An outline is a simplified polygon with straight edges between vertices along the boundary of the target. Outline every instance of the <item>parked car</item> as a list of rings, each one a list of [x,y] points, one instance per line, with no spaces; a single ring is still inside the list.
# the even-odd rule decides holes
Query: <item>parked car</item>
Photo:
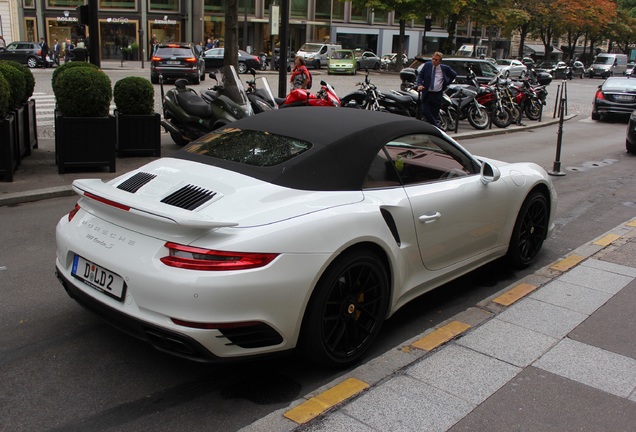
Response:
[[[564,62],[558,61],[545,61],[538,65],[538,67],[534,69],[538,72],[541,71],[549,73],[555,79],[567,79],[568,65]]]
[[[335,74],[348,74],[355,75],[357,72],[357,61],[353,51],[351,50],[334,50],[328,60],[328,75]]]
[[[290,50],[287,51],[288,58],[286,63],[288,73],[290,70],[291,72],[291,65],[294,64],[295,54],[295,53]],[[276,70],[280,69],[279,68],[280,56],[280,48],[275,48],[274,53],[274,65]]]
[[[377,55],[370,51],[355,51],[355,53],[357,64],[357,69],[360,70],[368,69],[379,70],[381,65],[381,58],[377,56]]]
[[[47,53],[43,53],[40,45],[36,43],[32,42],[15,41],[8,44],[6,48],[0,48],[0,60],[8,60],[17,62],[25,65],[31,68],[35,68],[41,66],[47,67],[51,64],[45,60]]]
[[[345,368],[365,356],[386,319],[414,298],[502,256],[516,268],[531,265],[554,226],[556,195],[548,173],[535,163],[507,163],[473,155],[439,129],[417,119],[366,110],[293,107],[247,117],[194,141],[179,151],[106,182],[96,179],[74,180],[73,189],[81,196],[69,214],[61,218],[56,228],[56,274],[70,296],[117,327],[152,344],[161,351],[197,361],[231,360],[297,349],[316,362]]]
[[[202,57],[198,55],[194,44],[182,42],[180,43],[164,43],[158,45],[151,59],[151,82],[155,84],[159,82],[159,76],[162,75],[164,79],[173,79],[184,78],[195,84],[205,79],[206,68]]]
[[[585,69],[585,67],[583,63],[579,61],[575,61],[570,65],[572,77],[578,77],[582,80],[586,74]]]
[[[499,70],[489,61],[485,59],[455,57],[457,58],[443,58],[442,63],[447,65],[454,69],[457,72],[456,83],[465,83],[469,65],[475,74],[478,82],[485,84],[489,82],[494,78],[500,74]]]
[[[632,154],[636,154],[636,111],[633,111],[630,117],[628,124],[626,138],[626,150]]]
[[[391,54],[386,54],[381,57],[381,66],[380,64],[381,69],[392,71],[395,71],[397,66],[397,53],[389,53]],[[407,55],[402,54],[402,62],[404,67],[409,66],[409,60]]]
[[[496,67],[504,77],[517,78],[521,77],[527,71],[527,67],[521,61],[514,59],[497,59],[496,62]]]
[[[209,71],[213,69],[218,69],[224,66],[224,48],[213,48],[204,52],[202,57],[205,63],[206,70]],[[238,73],[247,73],[249,69],[260,70],[261,68],[261,59],[257,56],[251,55],[242,50],[238,50],[238,67],[237,69]]]
[[[636,63],[631,62],[629,63],[628,63],[626,68],[625,75],[634,75],[633,71],[635,66],[636,66]]]
[[[591,118],[594,120],[600,120],[604,116],[611,114],[632,114],[636,107],[636,79],[629,77],[618,76],[607,78],[599,87],[594,96]]]

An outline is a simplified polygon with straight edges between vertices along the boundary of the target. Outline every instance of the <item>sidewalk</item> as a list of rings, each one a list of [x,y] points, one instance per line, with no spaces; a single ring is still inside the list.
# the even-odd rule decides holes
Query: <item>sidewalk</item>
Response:
[[[271,431],[487,431],[491,432],[526,431],[633,431],[636,424],[636,330],[636,222],[636,218],[579,248],[564,258],[517,282],[489,299],[390,351],[310,394],[244,428],[242,432]]]

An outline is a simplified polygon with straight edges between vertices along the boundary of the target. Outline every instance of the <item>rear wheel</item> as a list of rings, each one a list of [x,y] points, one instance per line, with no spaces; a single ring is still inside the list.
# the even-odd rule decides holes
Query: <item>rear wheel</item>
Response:
[[[485,107],[476,105],[472,105],[469,109],[467,115],[469,123],[476,129],[481,130],[486,129],[489,121],[488,112]]]
[[[546,237],[548,227],[549,211],[546,197],[541,192],[533,191],[525,200],[518,215],[509,245],[507,256],[513,266],[519,268],[523,268],[529,266],[538,254]]]
[[[151,83],[153,84],[157,84],[159,83],[159,79],[158,76],[151,75]]]
[[[321,364],[338,367],[345,367],[360,359],[369,348],[379,332],[387,312],[389,292],[389,284],[385,266],[378,256],[368,250],[356,249],[346,252],[333,263],[322,276],[309,303],[304,319],[300,345],[304,353],[308,358]]]
[[[239,74],[243,74],[247,72],[247,67],[245,63],[243,62],[239,62],[238,67],[238,72]]]
[[[541,117],[542,107],[542,103],[538,100],[532,100],[525,105],[524,112],[527,118],[531,120],[536,121]]]
[[[633,154],[636,154],[636,145],[632,144],[627,140],[626,141],[626,151]]]
[[[180,146],[184,146],[190,142],[184,138],[180,135],[173,132],[170,132],[170,135],[173,140],[175,143],[176,144]]]
[[[591,119],[594,120],[600,120],[601,117],[599,113],[595,112],[592,112],[591,115]]]

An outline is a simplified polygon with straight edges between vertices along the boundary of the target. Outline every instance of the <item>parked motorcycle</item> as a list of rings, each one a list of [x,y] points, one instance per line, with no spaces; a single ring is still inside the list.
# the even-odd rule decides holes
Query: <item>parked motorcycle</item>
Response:
[[[261,52],[259,56],[259,57],[261,64],[260,69],[263,70],[268,70],[270,65],[269,64],[268,57],[267,53],[263,52]]]
[[[283,108],[295,106],[322,106],[339,107],[341,106],[341,102],[335,91],[335,89],[325,81],[320,81],[321,87],[314,95],[307,89],[293,89],[286,97],[282,104],[279,104],[279,108]]]
[[[343,107],[363,109],[377,111],[383,110],[380,104],[380,93],[376,86],[370,82],[368,69],[367,68],[364,81],[356,84],[359,88],[345,95],[341,100],[341,104]]]
[[[251,104],[252,108],[256,114],[274,109],[278,109],[279,104],[284,103],[285,99],[283,98],[276,98],[273,94],[266,78],[262,77],[258,79],[261,83],[260,87],[257,86],[256,72],[252,69],[247,72],[252,74],[252,79],[246,82],[248,86],[246,92],[248,98]]]
[[[219,70],[209,74],[210,78],[216,80],[217,84],[199,94],[194,90],[188,87],[188,81],[184,79],[176,79],[175,86],[164,94],[163,77],[160,75],[161,92],[163,107],[163,119],[161,123],[177,145],[184,145],[212,131],[241,118],[254,115],[254,111],[243,86],[233,66],[229,66],[223,75]]]

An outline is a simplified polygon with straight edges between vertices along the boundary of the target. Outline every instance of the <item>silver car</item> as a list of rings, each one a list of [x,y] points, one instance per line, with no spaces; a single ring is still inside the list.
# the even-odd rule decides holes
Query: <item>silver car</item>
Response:
[[[372,69],[376,70],[380,69],[381,63],[381,59],[374,53],[370,51],[357,51],[355,52],[357,67],[358,70],[365,69]]]
[[[496,68],[501,72],[502,76],[514,78],[520,77],[523,73],[527,71],[527,67],[521,61],[513,59],[500,59],[496,60]]]

